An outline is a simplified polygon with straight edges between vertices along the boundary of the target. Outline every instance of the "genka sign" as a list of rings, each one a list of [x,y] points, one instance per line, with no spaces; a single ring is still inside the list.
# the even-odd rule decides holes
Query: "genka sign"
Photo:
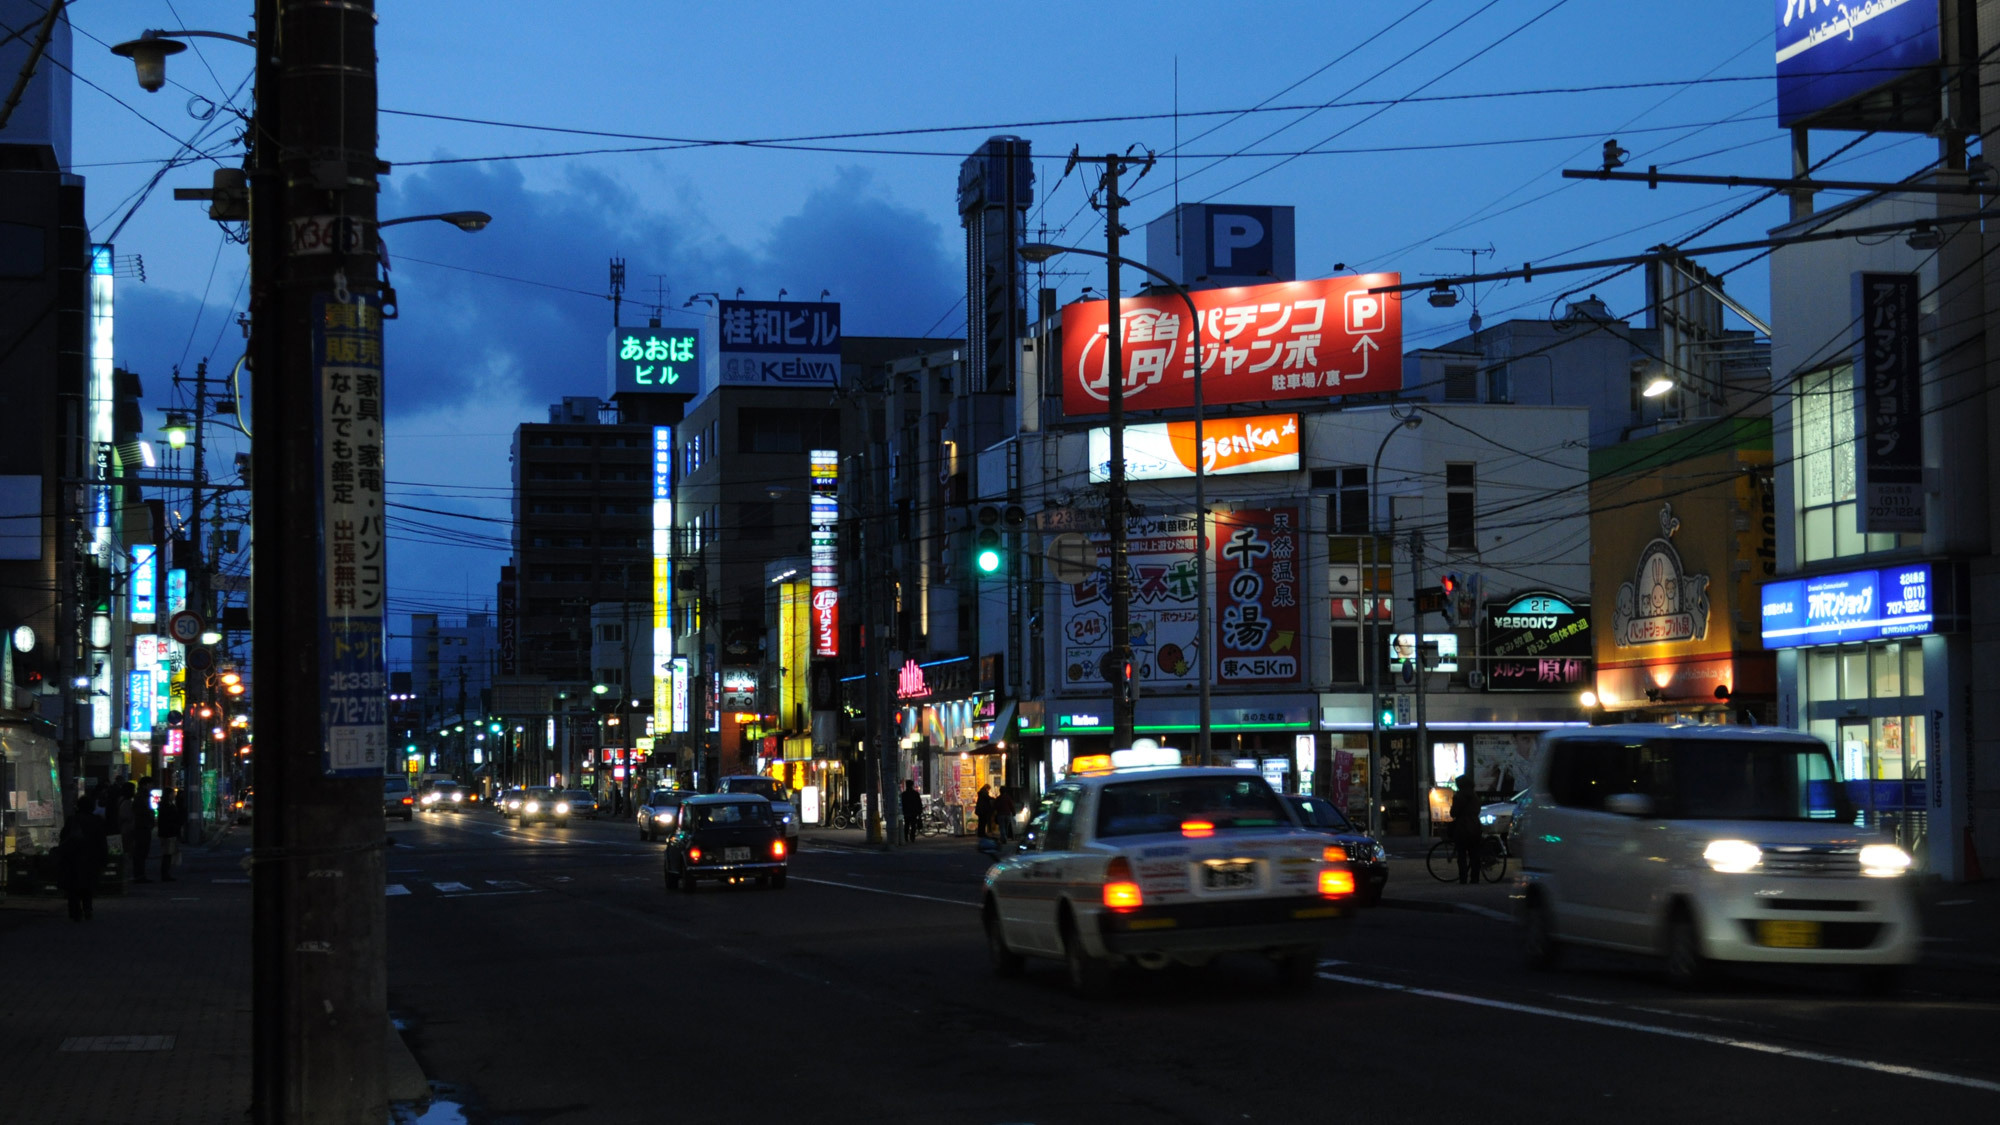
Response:
[[[1203,399],[1208,405],[1274,400],[1323,399],[1351,394],[1396,390],[1401,384],[1401,305],[1393,295],[1368,293],[1369,288],[1400,284],[1400,274],[1374,274],[1194,292],[1192,297],[1200,317]],[[1188,323],[1187,305],[1176,295],[1122,299],[1120,313],[1123,348],[1123,406],[1133,411],[1192,406],[1194,376],[1194,326]],[[1111,383],[1107,301],[1069,304],[1063,311],[1062,382],[1065,415],[1073,417],[1106,412]]]

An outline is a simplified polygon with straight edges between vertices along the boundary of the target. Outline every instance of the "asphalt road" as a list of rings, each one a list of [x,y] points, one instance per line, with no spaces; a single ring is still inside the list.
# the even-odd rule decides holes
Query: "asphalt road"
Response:
[[[1247,958],[1204,971],[1135,972],[1099,1003],[1071,997],[1056,963],[1032,963],[1025,977],[1002,981],[988,971],[975,907],[983,861],[967,841],[878,853],[847,832],[805,846],[783,891],[704,885],[692,896],[664,890],[658,844],[641,843],[629,821],[517,829],[488,811],[391,824],[388,915],[390,1004],[428,1076],[449,1087],[471,1122],[731,1121],[974,1123],[1444,1121],[1604,1121],[1985,1120],[2000,1112],[2000,1056],[1993,1051],[2000,976],[1919,971],[1899,997],[1869,998],[1850,977],[1779,970],[1734,974],[1702,994],[1673,993],[1647,963],[1573,952],[1553,974],[1521,967],[1510,924],[1470,912],[1383,907],[1363,912],[1307,994],[1280,992],[1272,966]]]

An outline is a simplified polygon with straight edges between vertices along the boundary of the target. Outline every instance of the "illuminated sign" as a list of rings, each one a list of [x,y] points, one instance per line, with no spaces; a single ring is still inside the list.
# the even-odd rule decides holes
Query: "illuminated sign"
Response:
[[[1402,382],[1401,301],[1387,294],[1369,294],[1369,288],[1400,284],[1399,274],[1380,273],[1193,292],[1192,297],[1198,316],[1205,405],[1297,399],[1323,400],[1345,395],[1399,390]],[[1188,306],[1177,294],[1123,299],[1120,310],[1123,355],[1122,398],[1126,410],[1153,410],[1192,406],[1195,330],[1187,321]],[[1061,377],[1064,415],[1071,417],[1107,412],[1110,383],[1108,302],[1076,302],[1064,308]]]
[[[97,244],[90,247],[89,302],[89,436],[91,443],[90,523],[93,551],[100,565],[108,565],[111,536],[112,486],[110,482],[115,434],[114,313],[114,252],[110,244]],[[110,735],[108,728],[98,738]]]
[[[1765,647],[1774,649],[1924,634],[1935,629],[1935,592],[1931,566],[1926,563],[1769,583],[1762,587],[1762,635]]]
[[[377,298],[358,292],[341,297],[319,292],[311,297],[311,394],[316,447],[308,454],[316,461],[320,584],[318,600],[319,755],[321,771],[331,776],[380,776],[388,759],[387,696],[384,625],[386,609],[386,504],[384,488],[382,317]]]
[[[672,724],[669,729],[674,732],[686,732],[689,728],[689,663],[687,658],[677,656],[672,661],[671,672],[673,685],[672,694]]]
[[[750,668],[726,667],[720,672],[721,690],[720,707],[725,710],[748,710],[757,706],[758,677],[757,670]]]
[[[810,501],[810,560],[811,582],[810,607],[813,657],[836,657],[839,650],[838,607],[839,591],[837,528],[838,515],[838,452],[834,450],[812,450],[810,457],[811,486]]]
[[[720,383],[727,384],[838,386],[841,366],[841,320],[839,303],[724,300],[718,304],[719,339],[718,352]]]
[[[1632,580],[1621,585],[1613,613],[1613,641],[1618,648],[1704,639],[1707,631],[1711,606],[1708,575],[1687,573],[1679,553],[1671,541],[1681,526],[1668,503],[1659,514],[1660,536],[1648,542],[1642,551]]]
[[[1846,104],[1939,62],[1941,56],[1940,11],[1937,0],[1776,0],[1775,64],[1778,82],[1779,126],[1789,128],[1829,110],[1846,109],[1850,115],[1865,108]],[[1920,112],[1934,121],[1937,92],[1933,85],[1928,103]],[[1858,124],[1818,121],[1823,128],[1860,128]]]
[[[672,554],[674,531],[673,477],[675,449],[674,434],[670,426],[653,427],[651,484],[652,617],[652,653],[653,715],[656,729],[685,731],[685,714],[680,725],[672,723],[675,691],[685,691],[685,686],[675,682],[674,668],[675,642],[673,616],[674,579]]]
[[[700,385],[699,329],[621,328],[612,333],[608,347],[613,395],[632,393],[691,397],[698,393]]]
[[[923,668],[913,660],[907,660],[898,673],[898,698],[915,698],[929,695]]]
[[[153,673],[149,670],[134,670],[129,672],[126,703],[126,730],[135,733],[150,732],[153,719]]]
[[[1298,414],[1213,418],[1205,420],[1200,444],[1203,473],[1216,476],[1253,472],[1297,471],[1300,467],[1300,434]],[[1128,425],[1123,429],[1124,456],[1127,480],[1138,481],[1194,477],[1197,446],[1193,421]],[[1093,428],[1089,433],[1089,480],[1099,482],[1109,480],[1110,458],[1109,428]]]
[[[788,581],[779,584],[779,727],[796,730],[808,707],[808,654],[810,643],[809,607],[810,589],[808,583]]]
[[[1455,633],[1434,634],[1428,633],[1423,635],[1427,658],[1430,654],[1429,650],[1435,649],[1435,661],[1427,665],[1430,671],[1452,673],[1458,671],[1459,639]],[[1390,658],[1391,672],[1402,673],[1412,660],[1414,649],[1413,634],[1393,634]]]
[[[1516,595],[1511,601],[1490,603],[1487,614],[1485,640],[1487,689],[1495,691],[1556,689],[1579,686],[1593,680],[1593,647],[1588,604],[1570,601],[1552,592],[1540,591]]]
[[[130,619],[133,623],[150,624],[157,620],[157,548],[149,544],[129,547],[130,560],[129,581],[130,605]]]
[[[1857,327],[1855,408],[1856,490],[1860,499],[1855,509],[1857,530],[1863,533],[1925,531],[1925,450],[1920,396],[1919,281],[1917,274],[1859,273],[1854,278]]]

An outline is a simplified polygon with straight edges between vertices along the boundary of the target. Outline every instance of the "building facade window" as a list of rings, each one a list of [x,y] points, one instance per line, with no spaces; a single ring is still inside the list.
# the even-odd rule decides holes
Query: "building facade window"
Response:
[[[1447,533],[1447,548],[1452,551],[1473,552],[1477,551],[1475,514],[1476,488],[1475,464],[1471,463],[1447,463],[1446,468]]]
[[[1860,533],[1857,524],[1857,486],[1853,366],[1843,365],[1802,377],[1794,407],[1796,414],[1795,486],[1798,548],[1801,561],[1807,564],[1889,550],[1906,544],[1904,536],[1894,533]],[[1920,536],[1910,535],[1908,545],[1920,543]]]
[[[1443,397],[1446,402],[1476,402],[1478,398],[1478,367],[1471,365],[1449,365],[1444,368],[1443,377]]]
[[[1368,468],[1352,466],[1331,470],[1333,490],[1328,498],[1327,530],[1329,534],[1344,535],[1366,535],[1370,529]]]

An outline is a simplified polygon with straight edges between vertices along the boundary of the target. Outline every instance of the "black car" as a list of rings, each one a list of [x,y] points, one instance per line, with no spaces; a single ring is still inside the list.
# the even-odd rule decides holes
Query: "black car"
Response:
[[[754,878],[763,886],[782,889],[786,883],[789,853],[783,824],[768,800],[754,795],[716,794],[689,798],[680,805],[678,818],[666,843],[664,873],[667,888],[693,892],[699,879],[713,879],[736,883]]]
[[[1354,877],[1357,901],[1362,905],[1375,905],[1381,898],[1388,876],[1385,850],[1378,842],[1356,826],[1330,801],[1322,797],[1287,793],[1286,798],[1305,827],[1331,837],[1346,850],[1350,869]]]
[[[383,798],[384,817],[399,817],[407,821],[413,820],[415,808],[415,799],[407,778],[400,775],[393,775],[384,777]]]

